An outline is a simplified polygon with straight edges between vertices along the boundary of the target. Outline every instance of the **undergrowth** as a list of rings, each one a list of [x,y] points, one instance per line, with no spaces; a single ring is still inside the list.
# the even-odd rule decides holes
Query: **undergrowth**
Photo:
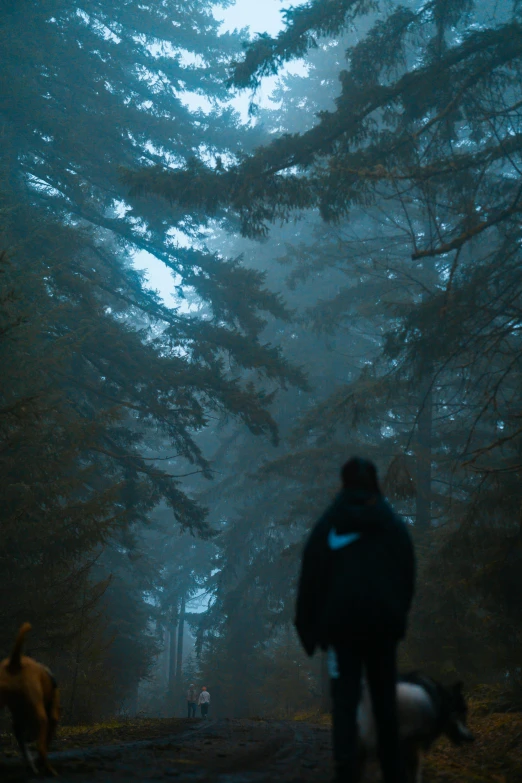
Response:
[[[89,747],[109,745],[142,740],[148,740],[168,736],[187,729],[187,721],[179,718],[160,719],[156,718],[141,718],[127,719],[115,718],[106,721],[90,725],[59,726],[52,750],[78,749]],[[3,753],[8,756],[18,751],[12,732],[6,731],[0,734],[0,743]]]

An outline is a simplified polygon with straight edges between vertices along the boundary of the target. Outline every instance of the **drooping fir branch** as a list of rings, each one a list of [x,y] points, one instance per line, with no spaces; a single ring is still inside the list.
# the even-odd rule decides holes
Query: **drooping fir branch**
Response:
[[[445,115],[439,111],[442,95],[435,85],[451,85],[456,92],[463,86],[461,98],[479,82],[488,83],[495,72],[519,61],[522,56],[522,26],[516,20],[495,29],[471,32],[464,40],[424,66],[408,72],[391,84],[357,82],[349,71],[342,74],[342,92],[334,112],[323,112],[316,127],[302,134],[286,134],[226,169],[222,167],[213,168],[193,158],[184,169],[172,170],[156,167],[124,173],[124,180],[133,194],[154,193],[185,210],[197,207],[211,215],[230,207],[240,216],[242,233],[251,237],[266,235],[269,224],[277,219],[287,219],[292,211],[323,205],[323,216],[335,220],[346,212],[351,203],[362,198],[361,189],[383,176],[393,177],[393,173],[381,165],[391,156],[398,155],[402,147],[416,147],[422,127],[417,125],[434,110],[443,124]],[[394,120],[398,126],[392,139],[384,131],[382,140],[374,138],[373,118],[381,111],[394,112]],[[363,160],[368,154],[368,141],[375,155],[374,166],[353,167],[353,159],[360,149]],[[352,157],[347,180],[344,176],[343,158],[346,154]],[[328,191],[330,178],[335,196],[333,203]],[[441,159],[440,165],[447,169],[452,161]]]
[[[247,47],[243,60],[234,62],[229,84],[239,89],[246,88],[255,89],[263,76],[276,74],[283,64],[297,58],[304,56],[309,49],[316,46],[319,38],[336,36],[349,26],[357,18],[379,10],[379,0],[311,0],[309,2],[282,12],[286,27],[275,38],[263,33]],[[372,29],[359,46],[354,47],[351,53],[352,67],[366,83],[374,79],[383,69],[397,62],[402,53],[402,37],[412,22],[416,20],[434,23],[437,29],[437,54],[441,54],[443,37],[446,30],[457,24],[474,5],[473,0],[432,0],[421,6],[417,12],[399,4],[384,20],[377,19]]]
[[[351,20],[378,8],[377,0],[313,0],[310,2],[281,12],[287,27],[274,38],[266,34],[260,34],[254,42],[247,47],[244,60],[233,63],[233,72],[228,83],[239,88],[254,88],[260,85],[261,77],[277,73],[284,63],[303,56],[310,48],[316,45],[317,38],[335,35],[343,30]]]

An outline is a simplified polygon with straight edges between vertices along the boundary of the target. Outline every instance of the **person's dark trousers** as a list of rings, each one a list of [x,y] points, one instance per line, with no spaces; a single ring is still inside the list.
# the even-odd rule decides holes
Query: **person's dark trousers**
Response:
[[[196,716],[196,702],[187,702],[188,708],[188,718],[192,718],[191,717],[195,718]]]
[[[201,714],[203,718],[206,718],[208,713],[208,707],[209,707],[208,703],[202,703],[201,706]]]
[[[357,737],[357,709],[361,696],[363,671],[366,677],[370,691],[377,732],[378,750],[384,783],[402,783],[398,727],[396,693],[397,672],[396,667],[396,653],[397,643],[395,639],[378,638],[378,639],[348,640],[335,644],[330,653],[330,667],[333,721],[333,750],[340,783],[356,783],[359,777],[359,755]]]

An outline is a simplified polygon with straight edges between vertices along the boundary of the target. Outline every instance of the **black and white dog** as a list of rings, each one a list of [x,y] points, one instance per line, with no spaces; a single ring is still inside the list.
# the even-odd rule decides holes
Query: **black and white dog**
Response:
[[[473,741],[474,737],[466,724],[467,714],[467,706],[461,682],[450,688],[445,687],[427,676],[417,673],[400,676],[397,686],[397,694],[400,736],[405,769],[405,783],[421,783],[421,753],[429,749],[435,740],[444,735],[457,745]],[[366,758],[375,755],[377,748],[377,742],[375,726],[368,687],[363,683],[363,694],[358,710],[358,720],[360,747],[360,772],[362,777]]]

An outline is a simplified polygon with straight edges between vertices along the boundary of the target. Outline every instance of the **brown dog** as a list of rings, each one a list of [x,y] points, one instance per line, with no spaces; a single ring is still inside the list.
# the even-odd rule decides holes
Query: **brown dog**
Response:
[[[48,668],[29,657],[21,655],[25,636],[31,628],[30,623],[24,623],[19,631],[10,657],[0,663],[0,708],[7,706],[12,716],[14,733],[24,758],[34,772],[38,771],[28,750],[26,743],[36,741],[40,765],[46,773],[56,775],[48,760],[48,750],[60,717],[59,691],[51,673]]]

